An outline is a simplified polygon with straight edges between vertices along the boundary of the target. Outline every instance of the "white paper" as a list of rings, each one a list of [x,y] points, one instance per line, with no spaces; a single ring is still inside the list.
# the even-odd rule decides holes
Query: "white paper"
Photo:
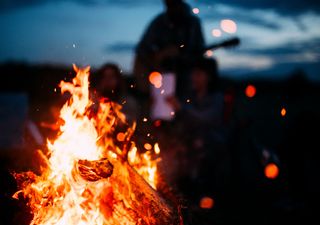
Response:
[[[176,82],[176,78],[174,73],[165,73],[167,74],[162,74],[162,86],[159,88],[157,88],[152,85],[151,86],[151,93],[153,100],[153,104],[151,108],[151,119],[153,120],[157,120],[159,119],[169,121],[173,119],[175,114],[174,110],[171,106],[167,101],[166,98],[170,96],[175,96]]]

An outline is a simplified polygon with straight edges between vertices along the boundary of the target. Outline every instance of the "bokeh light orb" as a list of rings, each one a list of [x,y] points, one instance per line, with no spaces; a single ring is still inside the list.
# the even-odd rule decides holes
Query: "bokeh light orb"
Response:
[[[207,57],[212,57],[213,55],[213,51],[211,50],[207,50],[205,54]]]
[[[146,143],[145,142],[144,147],[146,150],[151,150],[152,149],[152,145],[150,143]]]
[[[193,8],[192,11],[194,14],[199,14],[200,12],[199,8]]]
[[[125,134],[123,132],[119,132],[116,137],[119,142],[123,142],[125,139]]]
[[[213,29],[211,33],[213,37],[221,37],[222,33],[220,29]]]
[[[202,198],[201,199],[199,205],[202,209],[209,209],[213,208],[214,204],[214,202],[213,198],[206,196]]]
[[[225,20],[221,20],[220,25],[221,28],[224,32],[229,33],[236,33],[237,31],[237,25],[233,20],[229,19],[223,19]]]
[[[162,85],[162,77],[161,73],[155,71],[151,73],[150,72],[149,78],[149,82],[155,86],[156,88],[160,88]]]
[[[287,112],[288,111],[284,108],[282,108],[281,111],[281,116],[284,117],[286,116]]]
[[[279,169],[277,165],[273,163],[270,163],[266,165],[264,172],[266,177],[270,179],[274,179],[278,177],[279,173]]]
[[[248,98],[253,98],[256,94],[256,87],[253,85],[248,85],[245,90],[245,93]]]

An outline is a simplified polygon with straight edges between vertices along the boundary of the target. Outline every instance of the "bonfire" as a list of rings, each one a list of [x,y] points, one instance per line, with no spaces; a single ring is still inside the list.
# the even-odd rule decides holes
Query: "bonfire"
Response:
[[[33,217],[31,224],[44,225],[54,224],[65,225],[99,225],[108,224],[121,225],[182,224],[178,208],[157,189],[160,185],[158,169],[159,156],[160,150],[157,143],[151,149],[141,153],[132,140],[135,125],[130,126],[125,132],[117,133],[116,127],[120,124],[126,124],[125,117],[121,112],[121,106],[106,99],[95,102],[90,99],[89,84],[89,67],[81,69],[74,66],[77,76],[70,82],[61,81],[60,86],[62,93],[70,93],[70,98],[61,109],[60,114],[61,124],[57,137],[53,140],[48,140],[46,151],[38,151],[42,159],[40,175],[33,172],[14,173],[21,190],[14,194],[13,198],[24,198],[28,200],[28,206],[31,210]],[[120,141],[116,140],[116,136],[121,136]]]

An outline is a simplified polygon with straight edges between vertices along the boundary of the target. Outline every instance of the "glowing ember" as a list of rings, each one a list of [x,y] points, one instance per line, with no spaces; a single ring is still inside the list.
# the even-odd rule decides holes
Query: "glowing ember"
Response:
[[[161,125],[161,120],[156,120],[154,123],[155,128],[156,127],[160,127]]]
[[[125,139],[125,134],[121,132],[120,131],[117,135],[117,139],[119,142],[123,142]]]
[[[154,150],[156,154],[160,154],[160,148],[158,143],[155,143],[154,148]]]
[[[245,90],[245,93],[247,97],[252,98],[256,95],[256,87],[253,85],[248,85]]]
[[[152,149],[152,145],[148,143],[146,143],[145,142],[144,147],[146,150],[151,150]]]
[[[92,102],[89,97],[89,68],[79,69],[74,66],[77,75],[70,83],[62,81],[60,85],[62,93],[69,92],[71,97],[60,110],[60,117],[63,121],[57,138],[48,142],[48,151],[47,155],[41,154],[44,163],[40,177],[31,172],[14,174],[23,189],[12,196],[16,198],[21,194],[28,199],[30,208],[34,214],[31,224],[43,225],[60,224],[98,225],[109,224],[125,225],[138,224],[174,224],[176,220],[173,215],[173,210],[161,197],[156,194],[157,180],[157,164],[158,160],[153,152],[159,154],[160,150],[158,145],[153,146],[155,150],[140,154],[133,141],[129,140],[136,126],[129,128],[126,132],[113,135],[116,125],[125,122],[125,116],[120,112],[121,106],[115,103],[102,99],[99,104],[99,109],[96,115],[92,115]],[[122,147],[117,146],[112,138],[114,135]]]
[[[269,163],[265,168],[264,172],[266,177],[270,179],[274,179],[278,177],[279,173],[279,169],[277,165],[273,163]]]
[[[282,108],[281,111],[281,116],[285,117],[287,112],[285,108]]]
[[[206,209],[211,209],[214,205],[214,200],[210,197],[206,197],[208,196],[201,198],[200,203],[201,204],[199,204],[201,208]]]
[[[228,19],[223,19],[225,20],[221,20],[220,25],[222,30],[227,33],[236,33],[237,29],[237,27],[236,23],[232,20]]]

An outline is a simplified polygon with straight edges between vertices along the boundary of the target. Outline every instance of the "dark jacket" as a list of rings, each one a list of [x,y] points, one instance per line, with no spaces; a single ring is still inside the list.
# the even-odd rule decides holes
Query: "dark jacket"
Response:
[[[201,28],[200,20],[196,16],[192,15],[191,9],[186,3],[183,15],[178,15],[182,17],[183,22],[178,24],[172,23],[167,13],[163,13],[157,16],[151,23],[145,32],[142,38],[137,47],[136,51],[137,55],[146,57],[147,55],[155,53],[164,49],[172,45],[178,47],[183,46],[180,53],[189,55],[196,53],[201,52],[204,47],[204,40]]]

